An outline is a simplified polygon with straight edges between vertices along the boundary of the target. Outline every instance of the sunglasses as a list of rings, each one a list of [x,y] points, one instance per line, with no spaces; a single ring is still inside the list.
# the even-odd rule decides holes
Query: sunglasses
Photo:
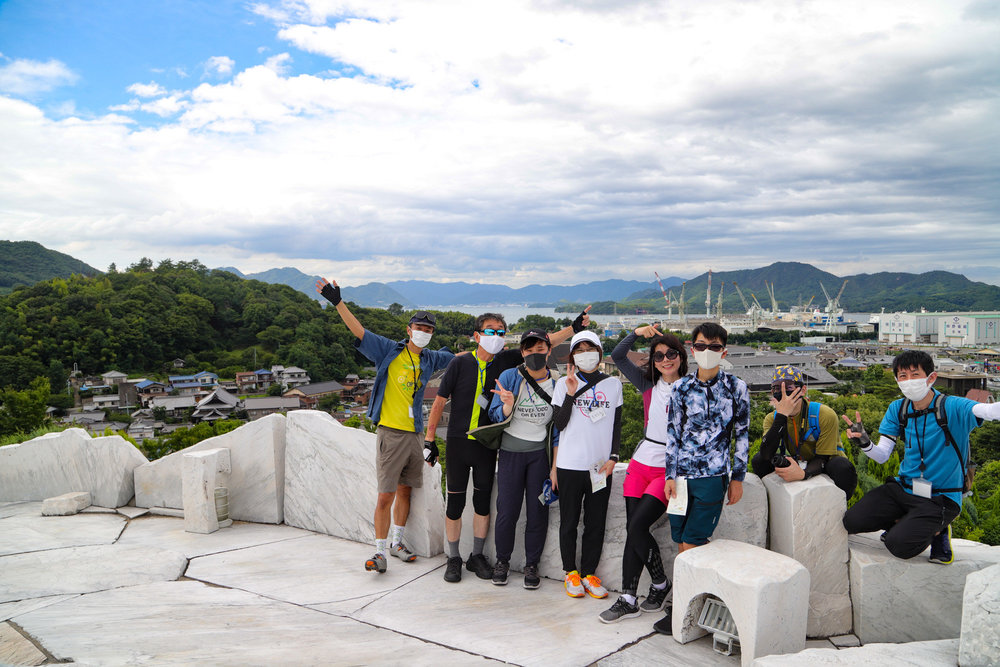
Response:
[[[772,387],[772,391],[771,393],[774,398],[780,401],[784,397],[780,386]],[[804,385],[799,384],[795,383],[787,384],[786,382],[786,388],[788,396],[797,389],[801,389]]]
[[[674,349],[670,349],[666,352],[657,351],[653,353],[652,358],[655,363],[659,363],[666,359],[673,360],[679,357],[679,352]]]
[[[707,344],[702,342],[692,343],[692,348],[698,351],[705,351],[706,349],[710,350],[714,352],[719,352],[725,349],[725,346],[720,344],[716,343]]]
[[[489,328],[481,330],[481,334],[488,336],[501,336],[501,337],[505,336],[506,330],[502,329],[496,329]]]

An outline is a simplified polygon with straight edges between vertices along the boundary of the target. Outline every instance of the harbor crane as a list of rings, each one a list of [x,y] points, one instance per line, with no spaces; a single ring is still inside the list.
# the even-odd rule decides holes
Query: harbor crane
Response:
[[[772,308],[771,315],[772,318],[778,318],[779,310],[775,296],[774,289],[774,282],[770,283],[770,286],[765,280],[764,284],[768,294],[770,298]]]
[[[724,287],[725,281],[720,282],[718,298],[716,305],[716,317],[721,320],[722,316],[723,299]]]
[[[658,284],[666,302],[666,306],[668,311],[668,319],[672,319],[673,307],[676,303],[676,299],[671,289],[669,292],[664,289],[661,278],[656,271],[654,271]]]
[[[710,268],[708,271],[707,289],[706,294],[706,317],[711,317],[711,287],[712,271]]]
[[[845,279],[836,297],[831,298],[829,293],[821,281],[820,284],[821,288],[828,302],[824,312],[830,313],[838,310],[842,310],[840,304],[840,299],[848,281]]]
[[[750,306],[745,298],[736,281],[730,281],[736,290],[744,308],[746,313],[750,314],[751,310]]]

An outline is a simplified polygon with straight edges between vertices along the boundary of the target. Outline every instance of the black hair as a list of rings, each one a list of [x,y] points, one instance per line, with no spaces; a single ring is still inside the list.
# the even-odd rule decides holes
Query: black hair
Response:
[[[551,342],[546,340],[534,337],[530,337],[532,338],[522,339],[520,343],[519,348],[522,352],[529,347],[533,346],[538,342],[544,342],[548,347],[550,351],[552,348]]]
[[[659,380],[662,374],[656,367],[652,357],[658,345],[665,345],[669,348],[678,351],[680,362],[678,369],[678,373],[680,377],[687,375],[688,369],[687,354],[681,341],[675,335],[668,333],[657,336],[651,339],[649,347],[649,356],[646,371],[646,377],[651,381],[655,383]]]
[[[899,370],[918,367],[924,370],[927,376],[934,372],[934,365],[933,360],[930,355],[925,352],[917,350],[906,350],[894,358],[892,366],[893,375],[898,376]]]
[[[705,322],[698,325],[693,329],[691,337],[692,344],[696,341],[700,334],[709,341],[715,340],[719,340],[724,347],[727,343],[728,333],[726,329],[717,323],[711,322]]]
[[[474,331],[482,331],[482,328],[486,321],[491,320],[495,320],[501,322],[505,331],[507,328],[507,324],[503,316],[497,313],[484,313],[476,318],[474,326]]]

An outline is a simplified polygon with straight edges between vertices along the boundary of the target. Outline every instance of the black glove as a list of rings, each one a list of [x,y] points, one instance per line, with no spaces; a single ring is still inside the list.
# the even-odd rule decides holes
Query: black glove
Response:
[[[436,441],[425,441],[424,446],[425,452],[424,457],[427,462],[433,465],[437,462],[439,455],[439,450]]]
[[[574,333],[578,333],[585,330],[586,328],[583,323],[584,316],[586,315],[586,311],[579,314],[572,322],[572,328]]]
[[[335,306],[342,302],[340,286],[336,286],[331,283],[327,283],[323,287],[320,294]]]
[[[863,424],[859,421],[847,430],[848,439],[863,451],[869,449],[872,444],[869,436],[865,430]]]

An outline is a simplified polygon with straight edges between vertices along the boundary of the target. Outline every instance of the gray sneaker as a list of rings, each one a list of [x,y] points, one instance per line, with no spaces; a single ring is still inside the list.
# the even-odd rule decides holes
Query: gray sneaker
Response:
[[[604,623],[614,623],[626,618],[633,618],[641,615],[638,605],[629,604],[624,597],[619,597],[617,601],[610,608],[599,615],[600,620]]]
[[[497,560],[493,569],[492,579],[492,583],[498,586],[502,586],[508,583],[509,561]]]
[[[667,599],[671,591],[671,585],[668,579],[666,586],[662,589],[656,589],[651,585],[646,597],[644,601],[639,605],[640,611],[649,613],[661,611],[664,607]]]
[[[401,543],[390,547],[389,550],[389,554],[405,562],[412,562],[416,560],[417,556],[411,552]]]
[[[375,571],[381,574],[386,572],[387,566],[387,562],[385,556],[379,553],[377,553],[373,556],[365,561],[365,569],[368,571]]]

